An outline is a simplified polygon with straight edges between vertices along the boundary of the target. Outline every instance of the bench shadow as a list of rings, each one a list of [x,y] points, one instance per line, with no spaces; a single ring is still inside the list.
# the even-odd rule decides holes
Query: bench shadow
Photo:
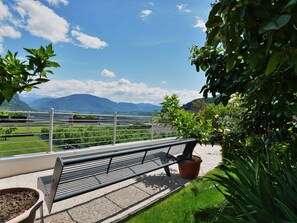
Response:
[[[71,222],[83,222],[75,220],[71,215],[70,212],[72,212],[77,208],[83,206],[87,206],[96,201],[102,199],[106,199],[110,202],[117,206],[120,210],[112,213],[108,216],[103,218],[99,218],[97,222],[101,222],[105,221],[110,218],[115,216],[120,215],[124,212],[140,204],[150,198],[156,197],[157,198],[150,203],[156,203],[165,196],[157,197],[165,191],[169,190],[168,195],[171,192],[176,190],[184,185],[188,181],[183,179],[179,177],[178,171],[170,169],[171,177],[167,176],[165,172],[147,175],[144,175],[134,178],[134,182],[130,184],[124,186],[97,197],[84,202],[51,214],[44,216],[44,222],[59,222],[59,215],[64,216],[66,213],[71,220]],[[120,207],[116,202],[109,198],[114,194],[120,193],[126,190],[132,191],[135,190],[135,191],[139,190],[146,194],[146,196],[129,205],[124,207]],[[137,209],[137,211],[147,208],[147,206]],[[40,218],[35,222],[41,222]],[[149,204],[150,207],[153,204]],[[128,215],[135,214],[135,210],[134,213]],[[98,211],[100,208],[98,206]]]

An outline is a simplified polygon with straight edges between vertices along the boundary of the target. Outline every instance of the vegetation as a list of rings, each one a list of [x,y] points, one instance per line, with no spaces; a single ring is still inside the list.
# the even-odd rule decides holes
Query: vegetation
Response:
[[[27,118],[26,115],[24,115],[18,112],[9,112],[2,110],[0,110],[0,117],[14,118],[17,117]]]
[[[37,85],[48,81],[47,74],[54,74],[49,68],[55,67],[59,67],[59,64],[48,59],[55,56],[54,51],[51,44],[45,47],[41,47],[38,49],[23,49],[30,55],[27,55],[27,61],[22,61],[17,58],[17,52],[13,54],[12,52],[8,51],[6,56],[2,57],[0,55],[0,106],[5,100],[10,101],[17,92],[21,93],[23,91],[29,91]]]
[[[196,115],[185,110],[180,107],[178,98],[175,94],[171,96],[165,96],[164,100],[165,101],[161,103],[162,107],[161,111],[159,114],[159,119],[161,122],[170,123],[173,128],[178,136],[182,138],[193,138],[197,139],[199,143],[207,142],[208,136],[208,120],[197,119]]]
[[[6,141],[0,141],[0,156],[11,156],[16,155],[33,153],[42,152],[48,152],[48,143],[44,141],[38,137],[34,136],[22,136],[18,137],[7,137]],[[54,147],[53,150],[61,150],[57,147]]]
[[[215,103],[227,105],[233,94],[237,95],[242,115],[237,125],[241,135],[234,134],[227,140],[227,146],[235,151],[233,166],[226,166],[231,173],[214,181],[225,188],[222,193],[226,199],[226,204],[216,215],[215,222],[296,222],[297,217],[296,188],[297,173],[296,169],[297,151],[297,124],[296,120],[297,102],[297,60],[297,34],[296,30],[297,12],[297,0],[282,1],[272,0],[268,1],[262,0],[252,1],[222,0],[214,3],[207,23],[207,40],[204,46],[200,48],[193,46],[192,50],[191,63],[196,66],[197,71],[204,70],[207,80],[201,91],[206,98],[210,92],[215,99]],[[223,151],[226,144],[223,139]]]
[[[226,105],[233,94],[237,94],[242,100],[241,106],[244,111],[241,124],[245,127],[241,129],[246,136],[258,135],[262,140],[263,153],[266,154],[276,150],[274,143],[278,142],[287,143],[287,152],[292,156],[297,157],[297,135],[295,118],[297,109],[297,64],[296,58],[297,54],[297,34],[295,25],[297,18],[297,4],[296,0],[284,1],[266,0],[248,1],[229,0],[216,2],[213,6],[207,24],[207,40],[204,46],[200,48],[193,46],[192,51],[191,61],[196,67],[197,71],[204,70],[207,80],[202,90],[205,97],[210,93],[215,97],[215,104],[221,102]]]
[[[226,198],[225,202],[221,206],[223,213],[217,209],[210,210],[207,212],[215,217],[214,222],[232,222],[236,223],[251,222],[261,222],[265,223],[276,222],[280,223],[297,222],[297,163],[291,164],[289,160],[281,160],[276,157],[272,157],[268,162],[260,157],[255,159],[249,156],[245,158],[238,158],[233,165],[228,165],[224,171],[225,174],[221,175],[214,174],[214,177],[210,177],[213,181],[219,185],[218,189]]]
[[[211,177],[215,174],[220,176],[223,172],[219,169],[216,169],[205,175],[207,176],[195,180],[191,182],[191,184],[168,198],[162,201],[145,211],[140,212],[135,216],[127,220],[126,222],[131,223],[148,223],[153,222],[164,223],[187,222],[187,223],[196,222],[209,222],[213,218],[211,214],[207,213],[204,209],[216,209],[223,202],[224,198],[221,193],[217,190],[212,181],[211,181],[206,177]]]
[[[105,126],[82,126],[74,128],[65,127],[59,127],[55,129],[53,140],[54,145],[62,147],[63,149],[84,148],[93,146],[113,144],[113,136],[114,132],[113,127]],[[150,126],[123,126],[121,127],[117,127],[116,138],[116,142],[119,143],[137,141],[146,140],[151,139]],[[173,133],[164,133],[155,133],[153,138],[162,138],[171,137]],[[41,136],[44,140],[48,140],[49,128],[41,128]]]

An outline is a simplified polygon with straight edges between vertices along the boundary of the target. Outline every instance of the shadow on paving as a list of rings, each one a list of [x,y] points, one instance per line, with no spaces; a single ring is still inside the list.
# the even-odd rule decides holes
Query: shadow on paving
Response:
[[[145,175],[135,178],[135,181],[130,184],[114,190],[108,193],[67,209],[45,216],[44,221],[45,223],[56,222],[82,222],[86,223],[97,222],[116,222],[124,218],[123,216],[127,217],[134,212],[147,206],[147,201],[150,200],[150,204],[159,200],[166,195],[167,195],[184,185],[187,181],[180,178],[177,171],[171,169],[171,177],[169,177],[164,173],[157,173],[154,175]],[[42,222],[38,218],[37,223]],[[110,218],[114,219],[109,221]],[[142,206],[141,203],[145,203]]]

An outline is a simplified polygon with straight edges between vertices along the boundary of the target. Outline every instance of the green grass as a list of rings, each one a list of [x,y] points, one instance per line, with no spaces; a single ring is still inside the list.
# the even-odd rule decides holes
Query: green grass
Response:
[[[188,223],[195,222],[210,222],[212,218],[208,213],[201,209],[207,209],[216,208],[224,199],[223,195],[217,190],[213,183],[206,179],[205,177],[192,181],[191,184],[164,200],[158,203],[152,207],[146,210],[141,212],[127,220],[126,223],[149,223],[153,222],[164,223],[180,223],[184,222]],[[223,172],[217,168],[206,175],[207,177],[212,176],[212,174],[222,174]]]
[[[8,137],[6,140],[2,139],[0,141],[0,156],[9,156],[22,154],[26,154],[34,152],[47,152],[48,150],[48,143],[37,137],[33,136],[23,136],[21,137]],[[56,147],[52,149],[54,150],[58,150],[60,149]]]

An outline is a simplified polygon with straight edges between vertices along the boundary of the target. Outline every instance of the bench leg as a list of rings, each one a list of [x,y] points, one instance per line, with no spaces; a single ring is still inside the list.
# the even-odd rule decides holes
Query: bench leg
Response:
[[[164,169],[166,173],[166,175],[170,177],[171,176],[169,166],[165,166]]]
[[[44,223],[44,219],[43,208],[43,203],[40,207],[40,217],[41,223]]]

